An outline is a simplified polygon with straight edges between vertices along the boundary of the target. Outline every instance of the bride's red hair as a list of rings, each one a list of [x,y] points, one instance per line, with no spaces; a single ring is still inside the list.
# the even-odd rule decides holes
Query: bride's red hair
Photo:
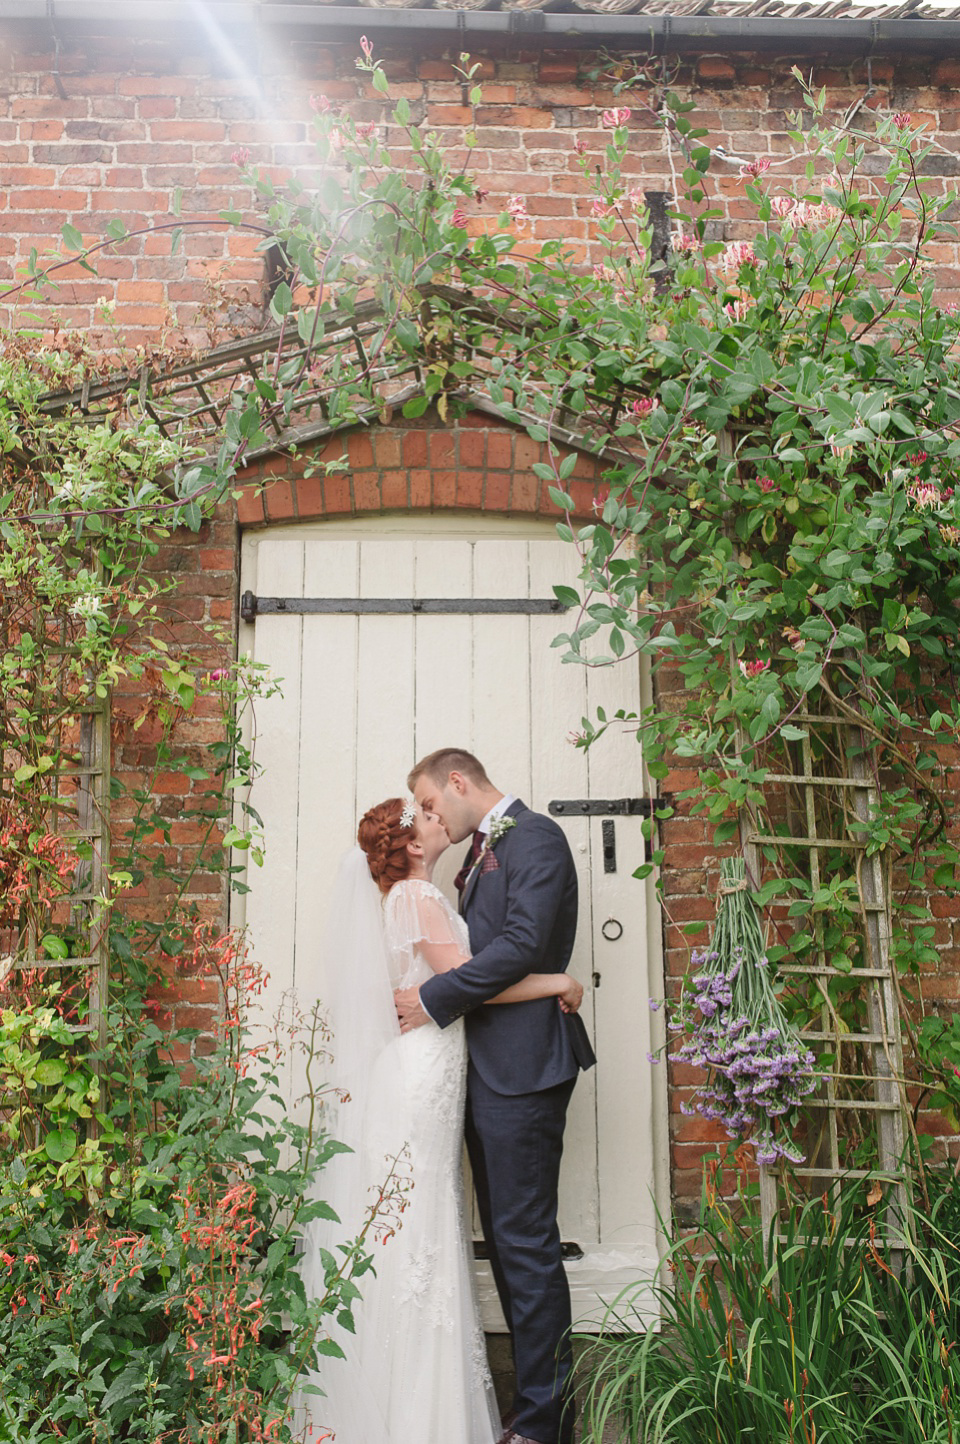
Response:
[[[400,818],[406,804],[403,798],[391,798],[368,810],[360,820],[357,837],[358,843],[366,855],[371,876],[383,893],[387,893],[391,887],[409,876],[413,860],[407,849],[407,843],[416,837],[415,827],[400,827]]]

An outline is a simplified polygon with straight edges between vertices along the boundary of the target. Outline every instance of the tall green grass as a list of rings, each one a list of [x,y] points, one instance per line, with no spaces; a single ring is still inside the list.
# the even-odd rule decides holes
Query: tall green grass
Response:
[[[960,1183],[952,1176],[939,1179],[929,1216],[915,1210],[898,1230],[887,1225],[887,1239],[881,1240],[882,1211],[865,1210],[862,1194],[832,1213],[821,1200],[809,1201],[781,1222],[780,1238],[764,1239],[758,1217],[748,1208],[731,1209],[714,1195],[703,1200],[697,1233],[675,1241],[663,1260],[657,1282],[662,1331],[631,1334],[641,1305],[640,1292],[627,1290],[606,1314],[602,1335],[587,1343],[580,1362],[584,1444],[613,1439],[638,1444],[928,1444],[960,1444]]]

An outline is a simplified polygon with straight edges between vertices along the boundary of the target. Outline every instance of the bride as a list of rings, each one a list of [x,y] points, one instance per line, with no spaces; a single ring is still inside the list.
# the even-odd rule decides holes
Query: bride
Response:
[[[458,967],[470,957],[466,925],[432,881],[435,863],[450,844],[439,818],[398,797],[370,809],[359,823],[358,842],[341,863],[324,953],[338,1093],[350,1095],[329,1130],[354,1151],[337,1157],[321,1178],[324,1193],[342,1222],[324,1239],[324,1225],[316,1225],[303,1262],[304,1285],[312,1297],[324,1293],[325,1248],[356,1234],[394,1159],[402,1155],[411,1179],[396,1234],[375,1251],[376,1276],[364,1274],[355,1311],[356,1336],[337,1327],[332,1334],[346,1357],[326,1360],[323,1372],[310,1378],[326,1395],[303,1400],[315,1423],[346,1444],[494,1444],[501,1434],[475,1298],[461,1178],[461,1152],[466,1082],[466,1046],[462,1019],[442,1030],[433,1024],[400,1035],[392,991],[418,985],[432,974]],[[490,1001],[495,1006],[554,996],[565,1012],[579,1009],[582,985],[562,974],[531,974]]]

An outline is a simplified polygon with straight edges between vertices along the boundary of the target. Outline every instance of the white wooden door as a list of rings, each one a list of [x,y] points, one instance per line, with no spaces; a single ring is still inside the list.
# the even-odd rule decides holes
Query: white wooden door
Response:
[[[640,704],[640,674],[628,666],[590,671],[563,663],[550,641],[563,626],[558,616],[481,611],[445,615],[265,614],[241,628],[240,649],[269,667],[283,693],[257,706],[255,749],[261,774],[250,797],[266,828],[264,868],[250,868],[242,911],[255,953],[272,978],[262,1006],[267,1020],[318,992],[317,948],[332,877],[365,809],[386,797],[406,794],[405,777],[414,759],[443,745],[463,746],[479,755],[496,785],[544,812],[553,800],[633,797],[642,793],[639,748],[630,732],[613,730],[587,755],[568,738],[597,707],[636,709]],[[581,891],[580,925],[571,969],[586,986],[583,1013],[600,1061],[576,1086],[568,1122],[561,1188],[561,1232],[583,1255],[567,1261],[576,1318],[587,1328],[625,1285],[651,1277],[659,1256],[656,1212],[667,1204],[666,1115],[662,1070],[651,1066],[647,1054],[659,1041],[648,999],[662,994],[659,931],[650,885],[630,876],[645,858],[640,817],[615,817],[616,872],[604,871],[601,817],[560,817],[577,861]],[[551,598],[553,583],[573,580],[575,556],[541,523],[413,517],[310,525],[246,534],[241,588],[260,596],[336,598]],[[503,1328],[488,1265],[477,1263],[485,1326]],[[450,893],[463,847],[443,857],[435,880]],[[291,1103],[301,1087],[292,1067],[283,1084]],[[651,1297],[645,1317],[654,1323],[657,1311]]]

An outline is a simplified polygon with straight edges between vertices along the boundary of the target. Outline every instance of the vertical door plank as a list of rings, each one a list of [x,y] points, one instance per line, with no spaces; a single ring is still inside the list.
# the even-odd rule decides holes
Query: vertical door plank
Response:
[[[529,801],[531,784],[530,759],[531,738],[528,618],[521,614],[502,615],[478,612],[473,619],[474,687],[474,747],[495,784]],[[529,592],[528,543],[524,540],[478,540],[473,546],[473,594],[475,598],[528,598]]]
[[[657,1236],[650,1146],[636,1147],[637,1140],[653,1138],[653,1066],[646,1057],[652,1046],[649,999],[658,989],[651,983],[645,885],[630,875],[644,862],[645,847],[640,817],[614,817],[617,872],[604,872],[601,818],[591,819],[591,856],[595,913],[594,937],[595,967],[601,978],[596,997],[597,1052],[608,1064],[598,1071],[598,1144],[601,1191],[601,1238],[646,1246],[655,1254]],[[640,796],[643,790],[641,753],[629,723],[613,724],[588,754],[590,794],[601,799]],[[588,674],[588,713],[602,707],[609,718],[620,708],[636,712],[640,705],[640,671],[637,659],[590,670]],[[607,931],[622,927],[622,935],[612,941],[602,935],[606,920],[613,919]]]
[[[299,804],[300,701],[302,642],[301,619],[294,616],[267,615],[256,620],[255,659],[266,663],[281,692],[257,704],[255,762],[260,771],[251,789],[250,803],[262,820],[265,838],[264,865],[248,881],[252,888],[245,916],[253,955],[264,964],[271,975],[259,1001],[259,1027],[269,1031],[276,1016],[290,1023],[297,898],[297,823]],[[304,547],[299,541],[265,539],[258,548],[257,585],[264,595],[303,596]]]
[[[415,678],[414,623],[413,615],[364,615],[360,622],[357,685],[358,708],[356,733],[357,779],[357,815],[390,796],[407,796],[406,776],[413,763],[413,721]],[[413,544],[406,539],[377,540],[365,538],[361,543],[360,596],[412,597],[414,584]]]
[[[304,616],[303,675],[300,709],[298,888],[296,944],[292,978],[301,1008],[328,996],[327,980],[321,976],[321,946],[332,887],[340,857],[355,839],[356,797],[356,666],[359,624],[356,615],[312,615]],[[304,594],[313,597],[350,597],[358,594],[359,546],[355,540],[311,537],[305,541]]]
[[[578,729],[587,706],[585,669],[561,663],[562,650],[551,646],[554,637],[566,628],[563,614],[530,618],[530,654],[532,778],[532,806],[545,813],[551,800],[589,796],[586,754],[568,739]],[[596,1103],[597,1067],[580,1076],[572,1100],[567,1125],[560,1211],[562,1236],[585,1247],[600,1241]],[[582,1017],[595,1043],[592,940],[592,899],[589,863],[589,825],[587,819],[570,817],[558,820],[569,841],[577,867],[579,886],[579,915],[577,940],[569,971],[585,985]],[[555,539],[529,542],[531,596],[552,597],[554,584],[575,585],[578,563],[576,549]],[[599,1067],[611,1065],[601,1058]]]

